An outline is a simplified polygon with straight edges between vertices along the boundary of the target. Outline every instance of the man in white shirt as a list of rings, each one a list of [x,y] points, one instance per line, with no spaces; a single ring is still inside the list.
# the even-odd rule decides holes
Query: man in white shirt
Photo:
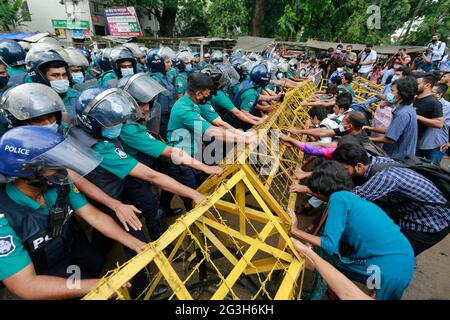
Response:
[[[361,57],[360,63],[360,67],[358,72],[360,76],[366,79],[367,79],[372,71],[377,60],[377,52],[373,49],[373,45],[371,44],[367,44],[365,50],[360,53]]]
[[[427,47],[433,50],[431,59],[432,61],[432,66],[433,70],[438,70],[440,62],[441,62],[445,54],[446,47],[446,43],[441,41],[440,42],[440,38],[439,34],[435,34],[432,38],[432,42],[428,44],[428,46]]]

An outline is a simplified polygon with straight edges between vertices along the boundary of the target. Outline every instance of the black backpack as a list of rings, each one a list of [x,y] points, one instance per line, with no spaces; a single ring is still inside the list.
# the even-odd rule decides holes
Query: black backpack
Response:
[[[420,174],[425,177],[433,183],[443,194],[448,201],[445,203],[438,203],[424,202],[424,204],[435,205],[444,206],[442,207],[450,208],[450,171],[442,168],[434,164],[430,161],[426,159],[413,156],[408,156],[403,160],[398,160],[397,159],[398,163],[386,163],[376,164],[372,166],[369,176],[370,177],[374,176],[377,173],[387,168],[393,167],[397,167],[410,169]]]

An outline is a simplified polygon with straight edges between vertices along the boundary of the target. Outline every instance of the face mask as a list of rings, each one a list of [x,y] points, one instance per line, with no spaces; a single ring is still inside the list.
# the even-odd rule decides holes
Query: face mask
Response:
[[[8,84],[10,77],[8,76],[4,76],[0,77],[0,89],[6,87],[7,83]]]
[[[48,125],[42,126],[48,128],[55,132],[57,132],[59,127],[57,122],[55,122],[53,123]]]
[[[388,93],[386,99],[387,102],[393,105],[397,102],[393,93]]]
[[[81,72],[77,72],[75,73],[71,73],[72,78],[74,82],[74,83],[79,84],[83,83],[85,79],[84,74]]]
[[[193,71],[193,69],[192,65],[186,65],[185,67],[185,71],[189,73]]]
[[[366,54],[367,53],[370,53],[371,51],[371,49],[365,49]]]
[[[338,73],[341,73],[345,70],[343,68],[337,68]]]
[[[393,76],[391,82],[392,83],[393,83],[399,79],[399,77],[397,76]]]
[[[52,80],[54,81],[50,81],[50,84],[53,89],[58,93],[62,94],[67,92],[70,85],[70,84],[69,80]]]
[[[122,77],[126,77],[134,75],[134,69],[132,68],[123,68],[121,69]]]
[[[107,128],[105,127],[102,128],[102,136],[108,139],[115,139],[119,137],[121,132],[122,126],[122,124],[120,124],[115,126]]]

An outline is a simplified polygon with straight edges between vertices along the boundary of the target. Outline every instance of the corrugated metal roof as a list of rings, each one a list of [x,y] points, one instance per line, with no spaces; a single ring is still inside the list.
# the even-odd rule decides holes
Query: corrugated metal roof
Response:
[[[249,37],[239,37],[235,46],[234,49],[242,49],[243,51],[250,52],[261,52],[275,44],[275,39],[273,38],[250,37]]]

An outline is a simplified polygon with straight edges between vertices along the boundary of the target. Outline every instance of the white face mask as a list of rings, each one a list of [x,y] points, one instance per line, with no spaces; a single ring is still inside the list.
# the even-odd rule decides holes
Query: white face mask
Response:
[[[52,80],[54,81],[50,81],[50,84],[53,89],[58,93],[60,94],[65,93],[67,92],[69,87],[70,87],[70,83],[69,80]]]
[[[121,68],[122,77],[126,77],[134,75],[134,69],[132,68]]]
[[[344,68],[337,68],[337,70],[340,74],[341,73],[344,71]]]
[[[54,131],[55,132],[57,132],[59,127],[57,122],[56,121],[53,123],[48,125],[42,126],[48,128]]]

